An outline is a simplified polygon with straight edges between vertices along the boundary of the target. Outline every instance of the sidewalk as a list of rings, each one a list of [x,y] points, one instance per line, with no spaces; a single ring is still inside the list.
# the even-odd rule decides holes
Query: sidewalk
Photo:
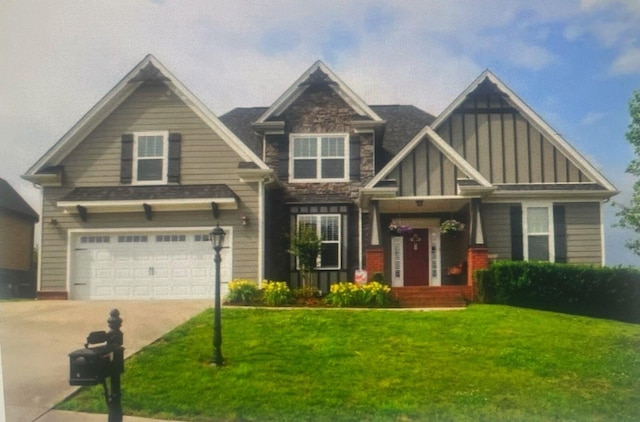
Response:
[[[72,412],[66,411],[52,410],[35,420],[35,422],[104,422],[108,420],[108,415],[104,414],[93,414]],[[124,415],[123,422],[180,422],[178,421],[174,421],[151,419]]]

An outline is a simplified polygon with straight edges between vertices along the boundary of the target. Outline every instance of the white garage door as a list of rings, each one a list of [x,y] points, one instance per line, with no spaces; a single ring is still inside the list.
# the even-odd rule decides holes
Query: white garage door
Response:
[[[173,299],[214,298],[214,254],[207,232],[172,232],[87,233],[83,233],[72,236],[71,279],[71,299]],[[221,251],[221,262],[222,298],[226,293],[227,284],[231,277],[231,252],[228,246]],[[226,233],[225,244],[231,246],[231,229],[225,228]]]

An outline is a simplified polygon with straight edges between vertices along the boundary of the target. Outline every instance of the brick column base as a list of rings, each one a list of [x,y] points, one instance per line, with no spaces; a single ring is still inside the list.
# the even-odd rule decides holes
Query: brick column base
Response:
[[[64,291],[38,291],[35,297],[39,300],[68,300],[68,292]]]
[[[480,269],[487,269],[489,266],[489,262],[488,249],[486,246],[478,245],[476,246],[471,246],[467,251],[467,261],[468,265],[467,280],[467,285],[473,285],[473,271]]]
[[[365,267],[367,272],[368,281],[371,281],[372,277],[377,273],[384,275],[384,250],[381,248],[377,248],[373,249],[367,249],[365,259],[366,259],[366,263]]]

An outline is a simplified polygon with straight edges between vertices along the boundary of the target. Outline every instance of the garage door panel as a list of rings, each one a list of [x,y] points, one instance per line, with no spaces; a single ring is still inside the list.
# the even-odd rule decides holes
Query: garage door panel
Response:
[[[76,299],[141,298],[213,298],[214,254],[205,232],[201,233],[175,233],[159,234],[139,232],[121,234],[83,234],[74,239],[76,248],[72,254],[71,297]],[[221,272],[223,295],[232,273],[231,251],[228,247],[222,250],[222,265]],[[230,244],[232,231],[228,229],[228,240]]]

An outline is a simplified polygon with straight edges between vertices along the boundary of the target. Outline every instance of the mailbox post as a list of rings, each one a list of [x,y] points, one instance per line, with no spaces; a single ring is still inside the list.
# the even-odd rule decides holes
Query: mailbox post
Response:
[[[108,422],[122,422],[123,417],[122,412],[121,397],[120,374],[124,372],[124,357],[123,334],[120,330],[122,323],[119,311],[115,309],[110,312],[110,316],[107,321],[110,332],[100,331],[91,332],[87,338],[84,349],[80,349],[70,353],[70,371],[69,384],[75,386],[89,386],[102,384],[105,394],[105,400],[109,409]],[[107,386],[106,378],[111,379],[111,391]]]

